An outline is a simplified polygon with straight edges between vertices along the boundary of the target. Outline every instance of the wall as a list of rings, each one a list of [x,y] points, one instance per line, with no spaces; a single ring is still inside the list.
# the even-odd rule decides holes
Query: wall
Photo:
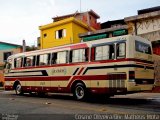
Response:
[[[3,57],[4,59],[3,53],[6,52],[13,52],[13,54],[19,53],[23,51],[22,50],[21,48],[9,49],[6,48],[5,50],[0,50],[0,64],[4,64]]]
[[[3,54],[5,52],[12,52],[14,54],[22,52],[22,48],[17,48],[17,46],[14,46],[6,44],[0,44],[0,84],[1,82],[4,83],[4,78],[3,71],[3,67],[5,63],[3,60],[4,59]]]
[[[89,29],[93,31],[94,29],[88,26],[79,20],[76,19],[72,17],[73,18],[70,18],[60,21],[46,25],[40,27],[41,33],[41,41],[40,39],[41,43],[41,47],[42,45],[41,49],[49,48],[59,46],[70,44],[77,43],[81,42],[80,41],[79,34],[82,33],[88,32],[89,30]],[[62,29],[66,29],[66,37],[60,39],[56,39],[56,32],[57,30],[61,30]],[[45,36],[44,38],[44,34],[47,34],[46,38]]]
[[[160,18],[149,18],[151,19],[147,19],[142,21],[138,21],[136,25],[137,30],[137,34],[145,38],[146,38],[151,41],[155,41],[160,40]]]
[[[155,84],[156,86],[160,86],[160,73],[159,75],[160,71],[160,56],[158,55],[153,55],[154,63],[155,77]]]
[[[68,44],[70,43],[73,36],[72,33],[72,25],[71,23],[67,23],[67,24],[60,25],[55,27],[49,28],[41,31],[41,45],[42,45],[41,49],[49,48],[58,46]],[[66,29],[66,36],[65,38],[57,39],[56,38],[56,31],[61,29]],[[43,38],[45,37],[42,35],[47,34],[47,37]]]
[[[74,23],[72,23],[73,36],[74,40],[73,43],[77,43],[81,42],[81,38],[80,40],[79,35],[80,33],[84,33],[88,32],[88,30]]]
[[[0,88],[2,84],[3,86],[4,84],[4,79],[3,70],[0,70]]]

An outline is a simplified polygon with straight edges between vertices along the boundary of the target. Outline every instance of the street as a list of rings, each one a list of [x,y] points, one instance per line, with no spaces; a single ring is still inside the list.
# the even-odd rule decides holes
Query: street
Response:
[[[160,112],[160,94],[158,93],[139,93],[127,95],[118,95],[105,100],[99,100],[79,101],[74,100],[72,96],[68,95],[63,95],[51,94],[47,96],[43,97],[40,97],[36,95],[32,95],[26,94],[21,96],[15,95],[14,91],[2,91],[4,90],[0,91],[0,113],[5,114],[159,114]]]

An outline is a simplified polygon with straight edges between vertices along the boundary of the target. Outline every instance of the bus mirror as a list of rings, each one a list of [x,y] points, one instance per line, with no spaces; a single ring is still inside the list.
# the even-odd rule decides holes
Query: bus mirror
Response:
[[[4,72],[3,70],[4,73],[8,73],[11,68],[11,64],[8,62],[6,62],[4,66],[4,70],[3,68]]]

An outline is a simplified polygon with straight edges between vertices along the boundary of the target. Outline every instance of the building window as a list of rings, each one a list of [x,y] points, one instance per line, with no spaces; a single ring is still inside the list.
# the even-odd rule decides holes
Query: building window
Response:
[[[57,30],[56,33],[56,39],[60,39],[66,37],[66,29],[59,29],[61,30]]]
[[[11,53],[13,52],[4,52],[3,57],[4,55],[3,61],[6,62],[8,57],[13,54]]]
[[[45,39],[47,36],[46,32],[43,36],[44,36]]]

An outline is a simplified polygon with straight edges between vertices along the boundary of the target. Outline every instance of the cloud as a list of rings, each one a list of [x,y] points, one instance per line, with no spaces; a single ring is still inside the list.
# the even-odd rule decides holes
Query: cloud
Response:
[[[27,40],[26,41],[27,45],[31,45],[35,44],[36,39],[40,36],[38,27],[45,24],[51,23],[53,17],[73,13],[80,9],[80,0],[1,0],[0,9],[0,28],[1,26],[0,33],[0,41],[4,41],[14,43],[21,44],[23,39]],[[133,1],[125,0],[81,0],[81,9],[82,11],[86,11],[92,9],[98,14],[102,17],[99,21],[104,22],[111,20],[118,19],[137,14],[137,10],[150,7],[156,6],[160,4],[160,0],[135,0]]]

